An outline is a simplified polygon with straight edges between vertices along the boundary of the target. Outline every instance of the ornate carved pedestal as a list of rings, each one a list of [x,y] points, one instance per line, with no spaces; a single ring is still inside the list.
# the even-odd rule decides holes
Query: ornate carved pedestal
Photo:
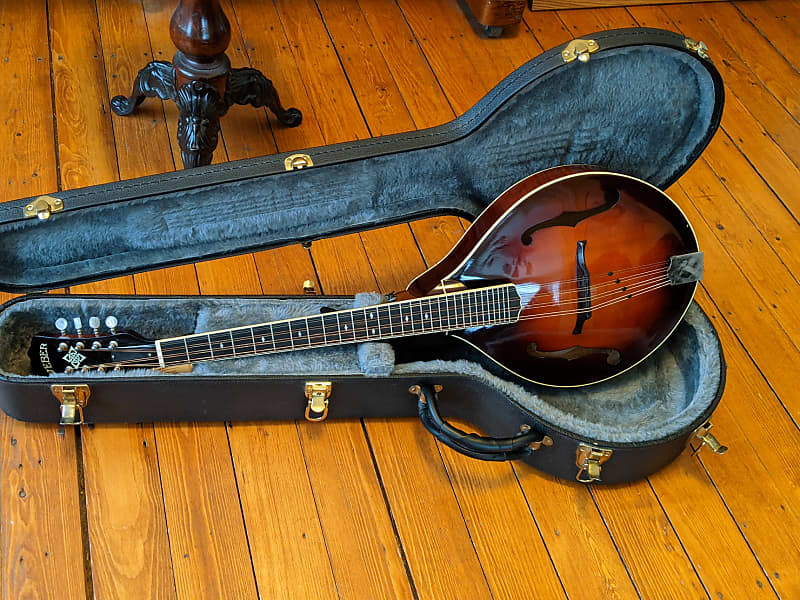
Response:
[[[221,118],[233,104],[250,105],[256,107],[267,106],[284,125],[295,127],[301,123],[303,114],[296,108],[284,109],[272,82],[257,70],[249,68],[231,69],[230,62],[225,52],[231,37],[230,26],[218,0],[180,0],[171,20],[170,37],[178,49],[172,62],[152,61],[139,72],[130,97],[118,96],[112,99],[112,109],[119,116],[129,116],[147,96],[175,101],[179,108],[178,141],[181,148],[184,167],[188,168],[210,164],[218,139]]]

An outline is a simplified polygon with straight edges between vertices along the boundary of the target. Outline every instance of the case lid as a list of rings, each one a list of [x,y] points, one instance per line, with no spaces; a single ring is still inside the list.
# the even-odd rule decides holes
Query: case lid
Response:
[[[16,292],[47,289],[326,237],[428,216],[451,214],[473,218],[506,188],[530,174],[560,164],[585,163],[636,176],[665,189],[696,160],[719,126],[723,102],[723,84],[703,45],[671,32],[645,28],[606,31],[554,48],[515,70],[463,116],[434,128],[181,171],[8,202],[0,205],[0,289]],[[314,166],[289,171],[294,153],[308,155]]]

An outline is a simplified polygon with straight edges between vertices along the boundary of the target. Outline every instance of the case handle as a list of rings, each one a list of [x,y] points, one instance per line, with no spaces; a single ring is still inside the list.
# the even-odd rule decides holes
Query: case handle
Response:
[[[409,388],[409,392],[418,396],[418,413],[424,427],[437,439],[452,449],[472,458],[489,461],[503,461],[519,459],[529,455],[543,446],[549,446],[554,443],[549,436],[539,434],[524,424],[519,434],[505,438],[488,437],[462,431],[440,417],[437,406],[438,394],[442,386],[414,385]]]

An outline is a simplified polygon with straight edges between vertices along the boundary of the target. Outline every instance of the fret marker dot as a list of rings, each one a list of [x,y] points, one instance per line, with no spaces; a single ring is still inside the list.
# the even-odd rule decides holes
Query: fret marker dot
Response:
[[[409,321],[409,317],[407,315],[405,318],[406,323],[407,322]]]
[[[424,316],[424,318],[428,319],[429,317],[428,313],[425,313]]]
[[[373,335],[376,333],[376,329],[374,328],[373,327],[371,331]]]
[[[370,313],[369,316],[369,318],[374,318],[374,313]]]
[[[265,337],[263,336],[261,336],[261,342],[264,343],[265,341]]]
[[[298,337],[302,337],[302,332],[300,331],[298,331],[297,335]]]
[[[345,324],[344,327],[345,330],[348,330],[349,329],[348,325]]]

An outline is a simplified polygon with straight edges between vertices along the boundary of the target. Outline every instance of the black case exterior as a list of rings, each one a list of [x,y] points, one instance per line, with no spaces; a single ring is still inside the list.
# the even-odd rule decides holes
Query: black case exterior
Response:
[[[438,403],[444,415],[473,423],[488,435],[506,437],[514,434],[525,424],[554,441],[524,459],[534,467],[563,478],[574,479],[579,470],[575,461],[579,444],[597,445],[613,450],[613,458],[602,467],[603,482],[614,483],[636,480],[669,463],[684,449],[695,428],[703,424],[719,402],[723,384],[706,412],[688,427],[666,439],[634,444],[609,444],[585,439],[547,424],[493,388],[474,379],[452,373],[421,379],[405,376],[370,378],[359,376],[317,377],[311,372],[307,377],[267,376],[229,378],[181,376],[82,378],[77,375],[46,378],[4,377],[0,384],[0,408],[18,420],[59,423],[59,403],[52,393],[51,385],[87,383],[92,391],[84,414],[86,423],[173,421],[216,421],[304,419],[307,402],[304,389],[308,381],[331,381],[333,389],[327,418],[416,417],[418,397],[409,391],[414,385],[441,386]],[[121,206],[147,196],[171,193],[285,173],[284,154],[60,193],[69,210],[88,211],[117,202]],[[418,131],[309,151],[317,166],[363,160],[379,154],[402,153],[420,145]],[[645,44],[696,52],[683,36],[657,30],[631,29],[593,35],[604,49]],[[486,205],[478,200],[469,208],[455,211],[446,206],[431,206],[428,213],[409,215],[399,213],[361,224],[356,228],[328,232],[333,235],[428,216],[454,212],[474,219]],[[701,55],[718,89],[711,126],[704,143],[675,170],[675,178],[691,166],[717,129],[722,109],[722,84],[716,69]],[[11,291],[57,287],[122,274],[103,272],[100,277],[29,282],[22,286],[5,285]],[[533,78],[564,66],[562,45],[539,57]],[[434,128],[436,135],[424,143],[446,144],[465,135],[457,121]],[[0,205],[0,224],[15,222],[30,198]],[[505,101],[500,85],[480,103],[489,108]],[[254,248],[232,247],[229,254],[283,245],[288,240],[273,240]],[[186,263],[185,259],[154,264],[144,264],[127,272]],[[190,260],[213,259],[225,254],[193,255]],[[2,306],[1,311],[32,296],[26,295]],[[310,241],[301,237],[294,241]]]

